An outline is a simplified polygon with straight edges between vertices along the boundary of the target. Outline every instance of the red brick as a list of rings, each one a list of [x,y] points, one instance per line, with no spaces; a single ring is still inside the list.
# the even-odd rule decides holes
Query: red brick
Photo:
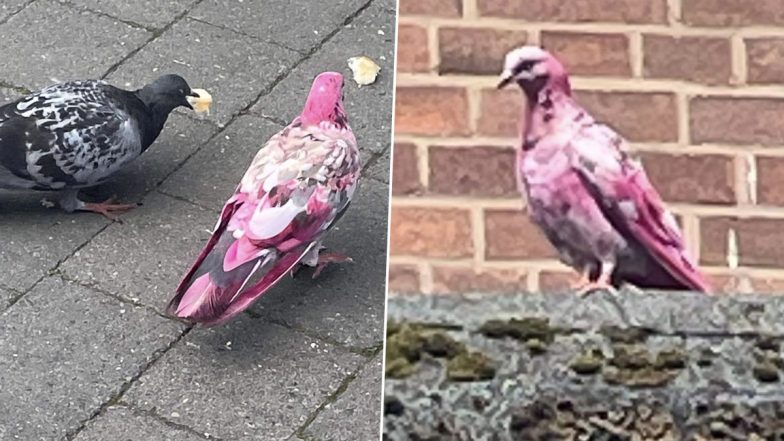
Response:
[[[701,220],[701,261],[708,264],[727,265],[727,255],[728,229],[733,228],[736,234],[740,265],[784,268],[784,249],[781,245],[784,241],[784,220],[779,219],[714,217]]]
[[[662,153],[646,153],[640,155],[647,173],[653,184],[665,201],[672,202],[684,202],[708,204],[734,204],[736,199],[734,184],[735,175],[733,158],[728,156],[708,154],[700,155],[674,155]]]
[[[784,78],[784,38],[759,38],[759,39],[746,39],[747,64],[748,82],[756,84],[780,84]]]
[[[444,258],[452,258],[469,257],[473,255],[472,229],[469,210],[460,209],[413,207],[393,207],[391,217],[391,228],[390,251],[391,255],[409,255]]]
[[[466,196],[499,196],[518,195],[517,190],[515,172],[515,150],[510,148],[488,147],[430,147],[429,152],[429,163],[430,167],[429,188],[430,192],[449,195]]]
[[[741,294],[741,283],[739,278],[735,276],[727,274],[706,274],[707,280],[715,293],[728,294]]]
[[[551,258],[556,256],[556,252],[536,225],[533,224],[522,210],[487,210],[485,214],[485,231],[486,259],[491,260],[532,259]]]
[[[571,74],[582,75],[631,76],[631,67],[628,38],[622,34],[583,33],[548,31],[543,31],[541,37],[541,44],[557,57],[565,66]]]
[[[416,145],[405,143],[396,143],[394,146],[393,156],[392,179],[392,190],[393,194],[398,195],[414,194],[421,191],[421,186],[419,172],[417,150]]]
[[[574,0],[566,1],[544,0],[478,0],[478,8],[482,16],[518,18],[528,21],[590,22],[654,23],[665,23],[667,19],[667,9],[666,0]]]
[[[462,15],[462,0],[429,0],[425,1],[419,0],[399,0],[399,11],[400,15],[423,15],[441,17],[458,17]]]
[[[516,88],[508,88],[503,90],[491,89],[481,90],[480,116],[477,125],[477,131],[483,135],[504,137],[521,138],[522,121],[521,123],[523,105],[524,99],[522,93]]]
[[[777,277],[768,277],[764,278],[760,277],[751,277],[750,280],[752,289],[754,293],[769,294],[784,294],[784,272]]]
[[[434,284],[433,289],[435,294],[464,293],[517,293],[526,291],[526,281],[527,275],[523,272],[515,270],[495,269],[482,269],[476,270],[470,267],[433,267],[433,274]]]
[[[628,140],[640,142],[677,142],[678,126],[677,111],[675,95],[670,93],[579,91],[576,98],[596,119],[612,127]]]
[[[427,30],[421,26],[401,24],[398,29],[397,64],[397,70],[400,72],[424,72],[429,70],[429,51]]]
[[[784,158],[776,157],[766,157],[762,156],[757,158],[758,198],[758,202],[763,204],[784,206]]]
[[[555,293],[569,291],[573,290],[572,285],[580,278],[576,272],[562,271],[552,271],[546,270],[539,273],[539,291],[545,293]]]
[[[412,265],[390,264],[389,268],[388,289],[390,292],[415,294],[421,292],[420,281],[420,274],[418,268]]]
[[[690,103],[690,126],[692,141],[697,144],[709,143],[779,145],[784,144],[784,100],[769,98],[698,97],[692,99]]]
[[[525,44],[527,40],[527,33],[523,31],[508,31],[485,28],[463,27],[455,28],[451,27],[439,28],[439,45],[440,59],[439,70],[440,74],[457,73],[463,74],[498,75],[502,71],[504,58],[508,51]]]
[[[731,45],[728,38],[697,37],[676,37],[660,35],[645,35],[643,41],[643,76],[654,78],[677,79],[703,83],[711,85],[728,84],[732,76]]]
[[[395,132],[419,135],[444,136],[467,135],[470,131],[468,125],[468,100],[466,90],[462,88],[444,87],[397,87],[395,114]]]
[[[682,0],[682,19],[687,25],[726,27],[731,27],[751,25],[784,25],[784,4],[779,0]]]

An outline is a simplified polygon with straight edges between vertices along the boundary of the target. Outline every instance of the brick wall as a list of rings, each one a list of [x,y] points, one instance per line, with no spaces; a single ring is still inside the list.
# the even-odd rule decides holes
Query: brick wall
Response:
[[[508,291],[560,289],[573,275],[555,259],[553,251],[527,219],[515,186],[513,162],[521,103],[520,92],[494,90],[506,50],[524,43],[539,44],[560,56],[571,72],[579,101],[601,120],[617,128],[641,156],[651,179],[681,221],[689,246],[717,287],[725,291],[784,292],[784,1],[775,0],[400,0],[400,18],[391,238],[390,289],[394,292]]]

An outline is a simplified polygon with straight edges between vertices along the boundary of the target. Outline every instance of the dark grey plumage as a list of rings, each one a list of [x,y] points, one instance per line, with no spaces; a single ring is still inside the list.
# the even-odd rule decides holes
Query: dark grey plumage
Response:
[[[180,106],[191,107],[187,100],[188,96],[196,96],[184,79],[176,75],[165,75],[139,90],[128,91],[117,88],[102,81],[75,81],[50,86],[0,108],[0,188],[62,191],[61,205],[66,211],[83,210],[97,211],[77,198],[78,189],[101,184],[144,152],[158,137],[171,111]]]

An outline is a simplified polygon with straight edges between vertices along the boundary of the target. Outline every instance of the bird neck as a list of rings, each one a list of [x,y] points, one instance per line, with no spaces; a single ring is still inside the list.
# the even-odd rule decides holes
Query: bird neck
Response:
[[[148,148],[160,134],[167,120],[169,115],[174,109],[170,106],[164,105],[157,100],[155,98],[147,88],[143,88],[134,93],[143,105],[144,111],[144,117],[145,121],[140,124],[142,135],[142,145],[143,149]]]
[[[579,113],[586,114],[574,101],[569,88],[556,87],[549,84],[539,90],[535,95],[527,97],[527,103],[524,108],[523,123],[523,150],[532,143],[545,136],[554,130],[556,125],[565,119],[571,119]]]

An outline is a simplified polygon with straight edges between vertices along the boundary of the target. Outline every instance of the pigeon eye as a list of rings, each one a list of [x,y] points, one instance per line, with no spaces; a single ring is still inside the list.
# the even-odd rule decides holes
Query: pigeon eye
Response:
[[[528,71],[532,69],[537,62],[538,61],[532,60],[524,60],[517,65],[514,70],[514,74],[518,74],[524,71]]]

